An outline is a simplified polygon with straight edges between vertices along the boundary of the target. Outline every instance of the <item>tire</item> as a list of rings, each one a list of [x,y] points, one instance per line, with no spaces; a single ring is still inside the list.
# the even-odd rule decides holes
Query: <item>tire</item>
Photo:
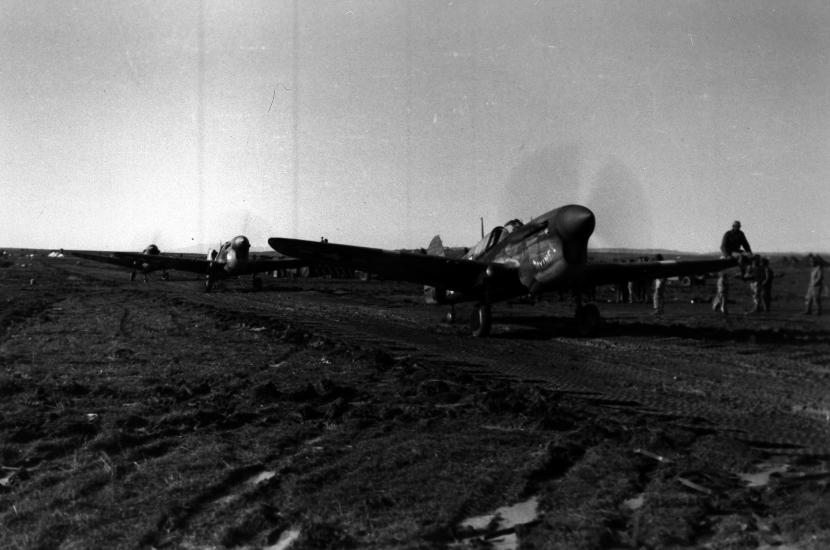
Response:
[[[213,280],[209,277],[207,277],[205,281],[205,292],[211,292],[211,291],[213,287]]]
[[[584,337],[593,336],[598,333],[601,322],[601,318],[599,310],[595,304],[587,304],[577,308],[575,316],[576,328],[578,335]]]
[[[473,310],[470,321],[470,326],[471,332],[474,337],[485,337],[489,335],[492,323],[492,317],[491,306],[488,304],[478,304]]]

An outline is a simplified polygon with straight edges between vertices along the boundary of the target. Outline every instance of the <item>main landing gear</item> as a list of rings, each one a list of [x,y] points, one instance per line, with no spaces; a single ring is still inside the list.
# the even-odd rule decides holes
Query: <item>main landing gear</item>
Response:
[[[492,324],[492,309],[489,303],[482,303],[476,304],[471,314],[470,325],[472,335],[476,337],[485,337],[489,335]]]
[[[492,324],[492,309],[489,303],[479,303],[472,309],[470,320],[470,330],[472,335],[476,337],[485,337],[489,335]],[[456,315],[455,304],[451,304],[451,310],[447,312],[444,318],[445,323],[454,324],[456,320]]]
[[[600,312],[597,306],[593,303],[583,304],[578,302],[574,318],[576,333],[582,337],[590,337],[598,334],[602,322]],[[475,337],[485,337],[489,335],[492,327],[492,305],[486,302],[479,302],[473,308],[470,318],[470,333]],[[444,320],[448,323],[454,323],[456,319],[455,305],[447,312]]]

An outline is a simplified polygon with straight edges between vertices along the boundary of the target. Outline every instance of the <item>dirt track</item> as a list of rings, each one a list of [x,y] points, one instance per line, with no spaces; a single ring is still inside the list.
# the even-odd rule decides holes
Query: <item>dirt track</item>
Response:
[[[830,509],[826,506],[830,436],[830,322],[799,315],[799,271],[786,275],[774,313],[762,316],[734,314],[727,320],[713,315],[705,304],[689,302],[706,288],[677,289],[664,317],[651,318],[645,306],[607,304],[603,337],[578,339],[569,332],[572,305],[555,301],[499,306],[492,339],[469,338],[464,326],[440,323],[441,310],[422,304],[416,286],[373,281],[266,281],[264,292],[249,292],[246,281],[228,281],[223,291],[205,294],[195,279],[130,284],[122,270],[67,260],[17,258],[0,272],[3,303],[0,390],[3,400],[0,496],[1,541],[8,547],[266,547],[295,532],[293,548],[473,546],[499,528],[470,532],[459,526],[463,519],[536,496],[541,516],[516,529],[523,547],[749,547],[788,544],[812,549],[830,546]]]

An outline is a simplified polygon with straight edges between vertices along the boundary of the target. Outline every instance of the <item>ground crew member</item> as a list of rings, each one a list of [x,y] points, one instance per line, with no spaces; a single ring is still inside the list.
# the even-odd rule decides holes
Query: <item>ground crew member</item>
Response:
[[[740,254],[742,250],[748,254],[752,254],[751,248],[747,240],[745,235],[741,230],[741,222],[736,220],[732,225],[732,229],[726,232],[723,236],[721,244],[721,251],[724,257],[729,257],[736,253]]]
[[[762,302],[765,312],[771,312],[771,294],[774,277],[774,272],[770,266],[768,258],[763,258],[761,262],[761,266],[763,277],[761,284],[762,298]]]
[[[717,281],[717,286],[716,288],[717,292],[712,304],[712,308],[715,313],[719,311],[725,315],[728,315],[728,276],[725,270],[719,273]]]
[[[810,275],[809,283],[805,300],[805,314],[811,314],[813,304],[815,306],[817,316],[822,314],[821,297],[823,289],[823,261],[817,256],[810,255],[812,268]]]
[[[756,313],[765,311],[763,306],[762,291],[762,283],[764,277],[760,256],[753,256],[752,262],[744,275],[744,279],[749,281],[750,291],[752,299],[752,308],[749,313]]]
[[[664,310],[664,303],[665,287],[667,283],[667,279],[663,277],[654,280],[653,307],[653,315],[661,315]],[[658,261],[662,261],[663,259],[662,255],[658,254],[655,259]]]
[[[739,265],[741,272],[742,278],[745,273],[745,267],[741,260],[744,253],[752,255],[751,248],[747,240],[745,235],[741,230],[741,222],[737,220],[732,223],[732,229],[724,233],[720,247],[723,258],[737,256],[739,260]]]

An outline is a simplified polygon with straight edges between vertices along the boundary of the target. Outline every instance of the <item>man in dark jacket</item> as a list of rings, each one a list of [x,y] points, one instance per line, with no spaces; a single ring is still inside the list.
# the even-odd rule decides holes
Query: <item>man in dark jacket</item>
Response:
[[[732,225],[732,229],[726,232],[723,236],[721,244],[721,252],[724,257],[729,257],[736,253],[740,254],[742,251],[748,254],[752,254],[751,248],[747,240],[745,235],[741,230],[741,222],[736,220]]]

